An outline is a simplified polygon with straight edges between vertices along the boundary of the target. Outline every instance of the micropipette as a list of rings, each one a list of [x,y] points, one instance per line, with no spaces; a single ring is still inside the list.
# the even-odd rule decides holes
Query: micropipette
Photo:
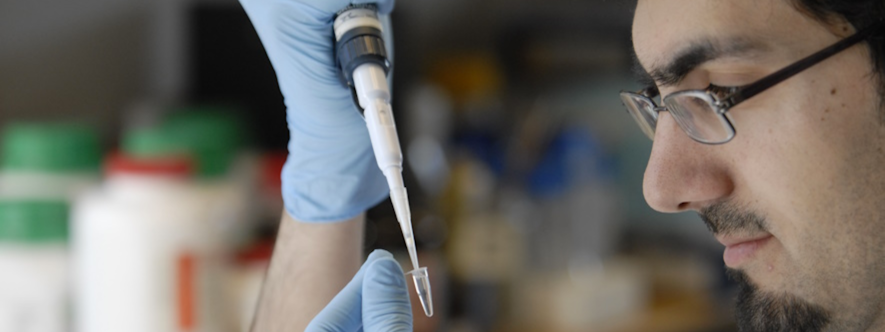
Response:
[[[379,18],[374,3],[362,5],[351,5],[339,12],[334,21],[335,46],[336,58],[341,71],[343,81],[351,88],[355,105],[361,110],[366,121],[373,150],[379,167],[387,180],[390,191],[390,196],[398,222],[402,231],[413,268],[408,274],[412,275],[417,294],[425,313],[428,317],[433,315],[432,297],[427,268],[418,264],[407,193],[402,176],[402,154],[390,103],[391,96],[387,79],[390,65],[382,36],[383,27]]]

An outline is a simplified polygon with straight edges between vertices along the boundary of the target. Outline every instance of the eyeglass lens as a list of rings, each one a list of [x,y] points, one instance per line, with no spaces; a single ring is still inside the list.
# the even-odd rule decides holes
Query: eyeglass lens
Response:
[[[643,132],[651,139],[653,139],[655,131],[657,116],[654,105],[651,100],[646,97],[629,93],[622,93],[621,98],[628,111],[631,116],[637,123]]]
[[[705,94],[678,93],[667,97],[664,102],[674,118],[680,126],[691,138],[704,143],[721,143],[730,140],[734,134],[732,127],[723,114],[718,114],[715,109],[709,96]]]
[[[702,92],[696,93],[676,93],[665,98],[664,103],[671,114],[680,127],[694,140],[704,143],[714,144],[728,142],[734,135],[734,131],[725,115],[716,113],[711,97]],[[647,97],[633,93],[622,93],[621,98],[631,116],[650,139],[654,138],[658,113],[654,102]]]

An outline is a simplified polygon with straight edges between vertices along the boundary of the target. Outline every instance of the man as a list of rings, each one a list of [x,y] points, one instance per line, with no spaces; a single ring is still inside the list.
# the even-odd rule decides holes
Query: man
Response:
[[[705,123],[698,111],[689,111],[695,118],[680,110],[660,113],[644,181],[645,200],[655,209],[663,212],[698,211],[721,243],[727,246],[723,259],[742,289],[738,299],[737,320],[743,331],[885,331],[885,239],[880,232],[885,231],[885,152],[885,114],[881,74],[883,25],[866,42],[854,45],[733,106],[726,113],[736,133],[726,144],[728,125],[714,119]],[[884,18],[883,1],[673,1],[647,0],[639,2],[634,19],[633,40],[638,60],[664,96],[691,89],[727,90],[749,85],[809,55],[845,39]],[[704,128],[689,134],[702,135],[722,145],[698,144],[673,120],[678,117]],[[827,7],[842,7],[855,13],[850,21]],[[691,101],[682,101],[687,109],[695,109]],[[872,53],[868,43],[879,43]]]
[[[885,196],[885,103],[885,35],[885,2],[818,0],[639,0],[635,14],[632,34],[637,60],[647,77],[648,88],[638,93],[622,93],[625,104],[654,143],[644,179],[644,194],[651,207],[663,212],[697,211],[725,248],[724,261],[741,288],[736,316],[741,331],[885,331],[885,205],[879,203]],[[384,197],[385,189],[346,89],[338,84],[331,55],[331,18],[348,0],[282,0],[272,4],[265,0],[241,0],[255,25],[276,70],[287,105],[290,130],[290,157],[283,175],[287,208],[254,331],[300,330],[311,321],[308,330],[410,330],[411,319],[402,271],[385,252],[374,253],[352,280],[360,261],[362,211]],[[392,1],[378,3],[384,14],[393,7]]]

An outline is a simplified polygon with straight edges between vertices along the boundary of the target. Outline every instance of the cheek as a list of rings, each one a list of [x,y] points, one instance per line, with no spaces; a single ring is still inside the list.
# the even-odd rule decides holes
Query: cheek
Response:
[[[736,109],[732,115],[738,134],[733,142],[737,143],[732,154],[736,181],[740,182],[738,195],[745,201],[765,213],[769,218],[773,232],[783,244],[787,251],[797,255],[804,255],[797,249],[814,236],[812,230],[826,232],[832,229],[831,225],[837,218],[832,207],[844,192],[840,188],[849,155],[849,149],[857,140],[852,130],[857,128],[858,122],[869,121],[853,114],[849,110],[861,108],[856,99],[844,98],[841,91],[850,91],[850,86],[837,83],[822,84],[815,78],[786,82],[762,95],[756,100],[748,100],[745,109]]]
[[[869,273],[860,270],[877,264],[870,257],[882,257],[885,241],[877,235],[885,232],[885,223],[876,222],[885,217],[885,208],[878,207],[885,198],[885,155],[881,150],[885,137],[885,132],[879,119],[878,98],[874,87],[862,71],[849,69],[841,73],[821,73],[815,79],[811,75],[783,84],[747,104],[745,109],[736,109],[732,116],[739,134],[735,137],[732,158],[737,185],[736,196],[766,214],[772,231],[784,247],[783,267],[798,275],[806,274],[809,282],[821,285],[825,292],[839,293],[833,287],[840,280],[848,280],[846,274],[864,275]]]

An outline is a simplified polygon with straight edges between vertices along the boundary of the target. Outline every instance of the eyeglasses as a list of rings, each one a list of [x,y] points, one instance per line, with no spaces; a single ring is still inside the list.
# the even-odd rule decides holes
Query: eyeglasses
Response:
[[[705,144],[723,144],[729,142],[736,134],[732,121],[728,112],[731,108],[773,86],[834,55],[860,42],[874,34],[882,32],[885,27],[885,21],[880,21],[830,46],[800,60],[751,84],[741,87],[722,89],[712,85],[704,90],[687,90],[672,93],[662,99],[663,106],[658,106],[653,99],[659,95],[657,88],[652,86],[638,92],[621,91],[620,96],[629,113],[648,137],[653,140],[659,112],[668,111],[686,134],[696,141]]]

